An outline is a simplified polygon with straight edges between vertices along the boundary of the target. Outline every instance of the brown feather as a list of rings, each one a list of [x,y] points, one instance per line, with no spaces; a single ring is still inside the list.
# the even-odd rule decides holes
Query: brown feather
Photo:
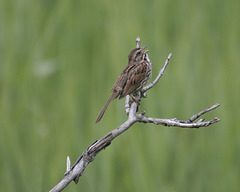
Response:
[[[95,123],[98,123],[102,118],[108,106],[111,102],[111,101],[117,97],[118,96],[118,92],[113,91],[113,92],[109,99],[99,114],[97,118]]]
[[[127,95],[132,94],[138,91],[142,87],[142,83],[145,77],[146,77],[147,69],[146,63],[147,62],[143,61],[138,65],[133,65],[135,66],[131,67],[131,70],[129,70],[128,78],[126,84],[123,89],[121,94],[119,98],[120,99],[124,98]]]

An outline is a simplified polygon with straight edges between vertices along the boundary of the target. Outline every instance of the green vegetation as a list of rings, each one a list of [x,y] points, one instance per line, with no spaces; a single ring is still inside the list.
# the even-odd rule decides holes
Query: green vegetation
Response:
[[[209,127],[193,130],[150,125],[137,124],[114,141],[109,148],[99,154],[94,162],[88,166],[78,184],[70,184],[64,191],[113,192],[154,191],[167,192],[237,192],[240,188],[240,129],[237,121],[240,115],[239,105],[240,91],[239,65],[240,41],[239,7],[240,1],[236,0],[170,1],[165,0],[145,1],[130,0],[114,1],[106,0],[100,1],[22,0],[18,1],[2,0],[0,4],[0,191],[21,192],[38,192],[47,191],[60,181],[65,171],[66,155],[71,156],[72,164],[85,149],[89,145],[123,122],[126,118],[124,111],[124,100],[112,102],[99,125],[94,123],[98,114],[110,95],[110,88],[127,62],[127,56],[135,44],[136,37],[140,35],[142,45],[147,45],[150,50],[149,56],[153,64],[153,78],[162,66],[169,52],[174,53],[169,66],[163,77],[155,88],[149,91],[147,99],[142,100],[140,110],[146,110],[148,116],[167,118],[187,119],[193,114],[220,101],[221,107],[204,116],[207,120],[218,116],[222,121]]]

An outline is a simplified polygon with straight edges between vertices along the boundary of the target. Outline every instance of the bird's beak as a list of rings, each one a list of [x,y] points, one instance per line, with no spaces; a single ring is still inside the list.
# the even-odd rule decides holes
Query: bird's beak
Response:
[[[145,54],[149,52],[151,50],[145,50],[143,53]],[[141,52],[142,51],[146,48],[148,47],[146,46],[145,46],[141,48]]]
[[[145,46],[141,48],[141,52],[142,51],[148,46]]]

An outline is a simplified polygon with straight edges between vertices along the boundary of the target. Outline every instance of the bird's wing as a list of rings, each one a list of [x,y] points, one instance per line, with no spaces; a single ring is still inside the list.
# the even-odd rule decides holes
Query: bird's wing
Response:
[[[141,87],[143,81],[146,76],[147,71],[147,67],[145,63],[145,61],[144,61],[139,64],[134,65],[130,66],[129,66],[127,75],[128,74],[125,86],[123,88],[122,93],[119,98],[120,99],[126,96],[127,95],[132,94],[134,92],[138,91]]]

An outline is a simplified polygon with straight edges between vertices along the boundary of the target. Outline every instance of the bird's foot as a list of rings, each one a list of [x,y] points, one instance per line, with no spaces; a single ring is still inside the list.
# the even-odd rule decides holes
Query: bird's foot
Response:
[[[138,99],[134,96],[133,95],[131,96],[133,100],[131,101],[134,102],[135,101],[139,107],[140,103],[140,99]]]

